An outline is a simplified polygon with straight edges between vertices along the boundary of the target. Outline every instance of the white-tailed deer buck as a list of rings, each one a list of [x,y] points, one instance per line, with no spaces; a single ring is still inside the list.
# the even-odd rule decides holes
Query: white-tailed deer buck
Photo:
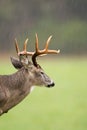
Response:
[[[0,75],[0,115],[4,114],[2,113],[7,113],[9,109],[10,109],[16,105],[24,99],[31,91],[33,87],[33,86],[37,85],[40,86],[53,87],[55,85],[53,81],[47,76],[39,64],[37,64],[36,59],[36,57],[40,55],[41,56],[47,54],[55,54],[59,53],[59,50],[48,50],[48,46],[50,41],[52,37],[52,36],[49,37],[46,43],[45,49],[41,50],[39,50],[38,45],[38,37],[36,33],[36,43],[35,41],[36,51],[34,52],[28,52],[26,49],[27,44],[28,40],[27,38],[24,44],[24,48],[23,51],[20,51],[18,45],[17,40],[15,40],[15,43],[16,49],[19,59],[18,59],[11,57],[11,61],[13,65],[18,71],[16,73],[9,75]],[[32,63],[28,58],[28,56],[32,56]]]

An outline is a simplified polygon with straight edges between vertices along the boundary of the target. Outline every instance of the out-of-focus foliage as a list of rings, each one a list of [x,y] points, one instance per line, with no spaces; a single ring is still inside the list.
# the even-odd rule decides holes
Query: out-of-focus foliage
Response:
[[[31,0],[33,1],[25,0],[0,0],[0,50],[9,50],[13,49],[13,43],[16,36],[20,42],[23,43],[25,38],[28,37],[32,40],[29,42],[34,42],[35,37],[34,39],[35,32],[37,32],[40,38],[40,41],[44,42],[50,34],[53,34],[54,38],[52,41],[53,42],[52,47],[56,48],[60,47],[60,50],[61,48],[63,54],[71,54],[69,53],[76,54],[80,54],[87,53],[87,35],[86,37],[87,31],[87,0],[39,0]],[[32,49],[34,45],[31,45],[30,49]]]

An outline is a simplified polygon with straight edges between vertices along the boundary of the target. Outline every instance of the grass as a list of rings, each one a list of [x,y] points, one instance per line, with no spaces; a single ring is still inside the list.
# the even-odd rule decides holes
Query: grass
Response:
[[[6,114],[0,117],[0,130],[20,130],[18,129],[25,130],[75,130],[87,130],[87,58],[76,58],[70,57],[72,58],[63,58],[48,60],[40,61],[40,63],[43,67],[47,74],[54,79],[55,83],[56,84],[54,88],[50,88],[50,89],[43,87],[36,87],[34,91],[28,96],[18,105],[12,109]],[[10,73],[14,72],[14,70],[10,64],[10,63],[5,62],[8,64],[1,64],[0,67],[1,68],[0,73]]]

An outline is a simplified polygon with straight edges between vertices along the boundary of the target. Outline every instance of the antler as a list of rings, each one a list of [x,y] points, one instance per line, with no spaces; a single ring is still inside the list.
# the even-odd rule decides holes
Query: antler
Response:
[[[36,59],[37,56],[41,56],[49,54],[57,54],[61,51],[59,50],[49,50],[48,48],[50,41],[52,37],[51,35],[46,42],[45,48],[43,50],[39,50],[38,43],[38,37],[36,33],[35,38],[36,38],[35,45],[36,51],[34,52],[28,52],[26,48],[27,48],[27,45],[28,39],[26,39],[24,44],[23,51],[19,51],[21,50],[19,49],[17,40],[15,38],[15,45],[17,53],[21,61],[21,56],[26,56],[26,59],[28,55],[32,56],[32,61],[34,65],[34,66],[38,67],[38,65]]]
[[[26,48],[27,48],[27,44],[28,40],[27,38],[24,43],[23,51],[19,51],[21,50],[19,49],[17,39],[15,39],[15,43],[16,51],[19,57],[22,55],[24,56],[25,54],[25,56],[30,55],[32,56],[34,53],[35,52],[28,52]]]
[[[36,57],[40,55],[42,56],[48,54],[57,54],[61,51],[59,50],[49,50],[48,47],[49,44],[52,37],[52,36],[49,37],[46,43],[45,48],[46,49],[40,50],[39,51],[38,42],[38,37],[36,33],[36,43],[35,44],[36,48],[36,52],[33,54],[32,59],[33,63],[37,68],[38,65],[36,61]]]

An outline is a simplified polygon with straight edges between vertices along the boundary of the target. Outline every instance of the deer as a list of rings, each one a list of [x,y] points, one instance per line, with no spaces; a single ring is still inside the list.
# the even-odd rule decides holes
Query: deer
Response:
[[[48,46],[52,37],[52,36],[49,37],[46,42],[45,49],[41,50],[39,49],[38,44],[38,37],[36,33],[35,38],[35,52],[31,52],[27,51],[27,47],[28,39],[25,40],[23,48],[23,51],[20,51],[18,44],[17,39],[15,39],[15,46],[18,58],[12,57],[10,57],[12,65],[18,70],[12,74],[6,75],[0,75],[0,116],[5,113],[6,113],[12,108],[18,104],[31,92],[35,85],[36,86],[45,86],[49,88],[54,86],[55,84],[53,80],[46,74],[42,68],[37,62],[36,58],[39,56],[43,56],[49,54],[57,54],[61,51],[59,50],[52,50],[48,49]],[[30,61],[29,57],[30,55],[31,59]]]

